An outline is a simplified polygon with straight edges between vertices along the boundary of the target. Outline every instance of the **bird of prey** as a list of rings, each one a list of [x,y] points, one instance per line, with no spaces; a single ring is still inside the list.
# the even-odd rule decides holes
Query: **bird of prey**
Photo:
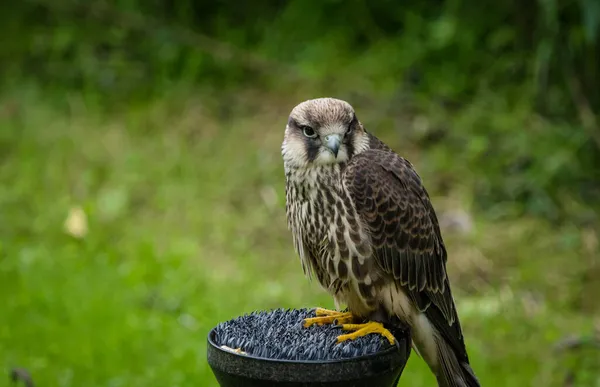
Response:
[[[302,102],[293,109],[289,117],[282,145],[282,150],[286,179],[286,214],[295,249],[299,256],[305,273],[309,278],[315,275],[320,285],[333,296],[337,309],[344,303],[348,308],[348,313],[317,308],[317,317],[305,320],[304,326],[332,323],[342,324],[342,329],[352,332],[337,337],[339,342],[372,333],[382,333],[393,345],[394,337],[382,324],[410,328],[413,345],[435,375],[439,386],[447,387],[480,386],[470,365],[446,270],[447,254],[433,206],[420,178],[411,164],[366,130],[357,118],[351,105],[344,101],[332,98],[320,98]]]

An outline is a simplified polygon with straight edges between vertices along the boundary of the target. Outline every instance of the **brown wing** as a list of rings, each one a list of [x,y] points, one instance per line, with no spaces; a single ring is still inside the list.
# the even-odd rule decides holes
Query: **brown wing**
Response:
[[[355,156],[348,164],[344,173],[344,183],[354,201],[358,212],[369,228],[375,258],[382,270],[397,280],[418,308],[427,315],[430,320],[442,334],[458,351],[466,356],[462,335],[448,281],[445,266],[447,254],[440,232],[436,215],[421,180],[408,161],[388,150],[372,149]]]

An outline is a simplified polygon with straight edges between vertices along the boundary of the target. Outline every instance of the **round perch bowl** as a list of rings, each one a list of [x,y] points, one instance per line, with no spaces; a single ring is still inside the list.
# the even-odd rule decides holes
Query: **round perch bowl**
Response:
[[[271,311],[261,311],[242,316],[218,325],[210,331],[208,336],[207,355],[208,362],[218,382],[221,387],[245,386],[252,387],[287,386],[292,387],[300,386],[381,387],[396,386],[410,354],[410,336],[401,330],[391,330],[396,340],[393,346],[386,338],[378,334],[371,334],[337,344],[337,336],[346,333],[339,326],[331,325],[313,326],[306,328],[302,325],[304,318],[314,317],[314,309],[280,309]]]

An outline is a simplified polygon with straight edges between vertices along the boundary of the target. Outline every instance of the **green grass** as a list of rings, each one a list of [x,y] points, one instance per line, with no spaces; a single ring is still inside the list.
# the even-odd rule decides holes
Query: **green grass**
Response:
[[[278,307],[333,306],[332,302],[318,286],[305,280],[287,232],[284,210],[284,181],[279,148],[288,110],[296,100],[284,101],[251,114],[248,109],[236,109],[230,117],[217,119],[207,97],[176,97],[104,117],[76,96],[68,97],[68,109],[52,108],[54,101],[21,93],[0,97],[0,344],[0,366],[7,370],[15,366],[27,368],[39,386],[217,386],[205,359],[207,331],[217,323],[252,310]],[[594,321],[592,315],[568,306],[586,293],[576,276],[587,263],[579,229],[555,228],[538,219],[519,219],[499,224],[476,213],[474,230],[465,236],[448,232],[449,266],[473,365],[484,386],[559,386],[567,363],[552,349],[555,342],[568,334],[590,334]],[[421,359],[413,353],[400,385],[429,386],[435,381]],[[79,239],[64,228],[70,210],[82,208],[87,220],[87,233]],[[414,162],[430,185],[445,166],[419,156]],[[380,135],[402,153],[401,141],[383,128]],[[469,200],[458,197],[453,203],[468,209]],[[445,200],[433,194],[436,208],[444,208]],[[0,375],[0,387],[9,381]]]

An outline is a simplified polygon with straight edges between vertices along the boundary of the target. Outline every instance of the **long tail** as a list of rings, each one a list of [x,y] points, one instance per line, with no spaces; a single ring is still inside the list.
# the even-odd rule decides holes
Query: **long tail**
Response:
[[[467,359],[458,360],[459,358],[451,346],[447,344],[442,337],[436,335],[435,340],[437,348],[437,354],[438,366],[435,372],[439,387],[480,387],[479,382]]]
[[[432,321],[424,314],[419,314],[413,322],[412,331],[413,341],[419,355],[424,358],[430,368],[436,377],[439,387],[480,387],[480,384],[471,367],[469,361],[463,342],[459,323],[456,321],[457,326],[450,327],[442,332],[437,328],[444,325],[439,324],[440,321]]]

